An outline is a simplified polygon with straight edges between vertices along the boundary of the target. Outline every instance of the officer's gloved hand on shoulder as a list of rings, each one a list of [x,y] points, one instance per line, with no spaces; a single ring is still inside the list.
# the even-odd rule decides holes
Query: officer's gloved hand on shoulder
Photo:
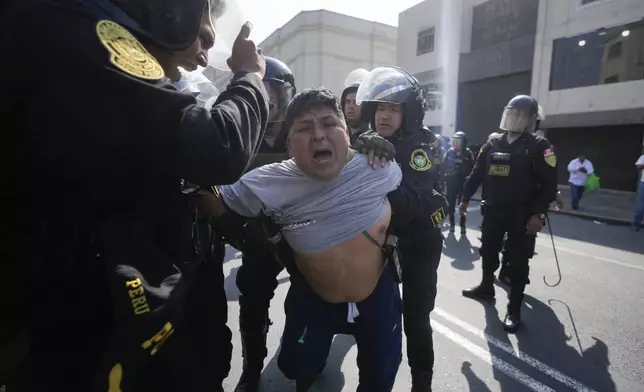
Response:
[[[354,146],[354,149],[363,154],[367,155],[369,164],[374,168],[381,167],[385,167],[388,162],[393,160],[395,156],[395,149],[392,143],[391,143],[381,136],[375,131],[370,131],[364,133],[359,136]]]

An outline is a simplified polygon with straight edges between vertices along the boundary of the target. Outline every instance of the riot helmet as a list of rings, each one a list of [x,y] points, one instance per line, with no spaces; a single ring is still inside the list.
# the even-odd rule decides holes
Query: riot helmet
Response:
[[[178,51],[189,47],[197,38],[202,17],[206,11],[209,17],[214,14],[222,14],[225,0],[121,0],[91,0],[98,6],[102,8],[109,8],[109,2],[115,5],[126,15],[120,15],[114,12],[116,21],[146,37],[158,46],[168,51]]]
[[[421,127],[426,107],[425,93],[416,79],[404,69],[394,66],[377,67],[369,73],[360,85],[356,94],[356,101],[362,108],[363,118],[371,122],[373,129],[378,130],[375,123],[375,113],[379,104],[400,105],[402,110],[402,124],[395,132],[417,129]]]
[[[518,95],[510,100],[504,109],[499,128],[502,130],[514,133],[530,132],[530,133],[534,132],[537,121],[538,113],[538,102],[533,98],[526,95]]]
[[[347,107],[347,97],[351,94],[356,94],[359,87],[362,82],[370,72],[362,68],[357,68],[348,75],[344,82],[345,89],[342,92],[340,101],[343,114],[350,126],[357,126],[362,121],[360,105],[356,104],[355,96],[351,99],[349,107]]]
[[[466,148],[467,144],[467,138],[465,133],[461,131],[458,131],[452,135],[452,148],[457,151],[463,150]]]
[[[266,71],[263,80],[264,84],[269,95],[269,106],[270,110],[269,117],[269,124],[280,121],[284,121],[284,116],[286,108],[296,93],[296,89],[294,77],[291,71],[286,64],[275,58],[271,57],[266,57]]]
[[[197,100],[198,106],[203,107],[210,110],[214,104],[220,93],[220,92],[216,87],[207,77],[203,75],[202,70],[190,72],[180,69],[181,75],[181,79],[173,84],[181,92],[192,94]]]

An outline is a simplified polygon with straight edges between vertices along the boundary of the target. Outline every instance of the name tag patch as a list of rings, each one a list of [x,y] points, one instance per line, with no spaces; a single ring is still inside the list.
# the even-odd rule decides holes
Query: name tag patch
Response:
[[[446,216],[444,211],[442,207],[430,215],[433,225],[433,227],[439,227],[442,222],[446,219]]]
[[[494,176],[502,176],[506,177],[509,176],[510,170],[510,166],[508,165],[490,165],[489,169],[488,174]]]

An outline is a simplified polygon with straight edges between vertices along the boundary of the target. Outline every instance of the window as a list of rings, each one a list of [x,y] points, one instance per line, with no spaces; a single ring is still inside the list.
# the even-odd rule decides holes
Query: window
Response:
[[[425,29],[419,32],[417,36],[417,56],[424,54],[429,53],[434,51],[434,39],[435,33],[434,35],[435,27],[430,27],[432,28]]]
[[[612,83],[620,83],[643,79],[644,67],[642,60],[642,55],[644,51],[644,18],[636,22],[597,30],[571,37],[560,38],[553,41],[552,58],[550,78],[550,90],[558,90]]]
[[[609,47],[608,52],[608,59],[611,59],[616,58],[621,56],[622,52],[622,43],[621,41],[613,44]]]

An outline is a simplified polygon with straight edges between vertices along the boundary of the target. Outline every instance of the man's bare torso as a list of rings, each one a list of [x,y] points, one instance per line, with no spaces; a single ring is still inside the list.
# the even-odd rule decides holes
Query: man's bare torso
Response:
[[[364,234],[361,233],[337,246],[318,253],[295,253],[298,268],[317,295],[326,301],[331,303],[360,302],[366,299],[374,290],[381,276],[385,263],[383,251],[369,240]],[[387,203],[387,212],[378,222],[368,229],[368,233],[382,245],[385,241],[386,233],[391,217],[391,208]]]

